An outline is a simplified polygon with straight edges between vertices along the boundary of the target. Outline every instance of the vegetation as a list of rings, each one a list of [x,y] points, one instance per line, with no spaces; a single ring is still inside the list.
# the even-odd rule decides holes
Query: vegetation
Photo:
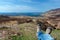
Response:
[[[60,30],[53,30],[51,34],[56,40],[60,40]]]
[[[19,25],[20,29],[20,32],[22,32],[21,36],[12,36],[12,40],[37,40],[36,33],[36,25],[29,23],[24,23],[26,24],[21,24]],[[51,34],[56,40],[60,40],[60,30],[53,30]],[[26,31],[26,29],[27,29],[27,30]]]

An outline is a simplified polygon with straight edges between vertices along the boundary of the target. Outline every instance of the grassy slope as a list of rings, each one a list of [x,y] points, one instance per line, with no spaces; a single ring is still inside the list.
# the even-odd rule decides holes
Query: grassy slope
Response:
[[[60,40],[60,30],[55,30],[51,33],[54,38],[56,38],[56,40]]]
[[[13,40],[37,40],[36,33],[36,25],[29,23],[27,24],[26,22],[25,24],[21,24],[19,25],[20,29],[20,32],[22,32],[22,36],[18,36],[14,38],[13,36]],[[51,33],[54,38],[55,36],[56,40],[60,40],[60,30],[53,30],[53,32]]]

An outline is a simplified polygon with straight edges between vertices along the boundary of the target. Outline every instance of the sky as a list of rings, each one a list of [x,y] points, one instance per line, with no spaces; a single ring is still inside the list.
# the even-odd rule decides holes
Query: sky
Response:
[[[52,9],[60,8],[60,0],[0,0],[0,12],[44,12],[49,10]]]

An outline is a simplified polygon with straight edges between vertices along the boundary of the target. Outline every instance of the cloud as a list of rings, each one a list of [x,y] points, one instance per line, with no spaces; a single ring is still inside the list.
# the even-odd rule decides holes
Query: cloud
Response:
[[[0,0],[0,1],[5,2],[13,2],[17,0]]]
[[[49,0],[52,1],[59,2],[60,0]]]
[[[31,12],[38,11],[40,10],[32,6],[33,3],[35,3],[31,0],[0,0],[0,12]],[[30,7],[29,3],[32,3]],[[23,2],[25,3],[22,3]],[[26,5],[25,6],[25,4],[26,4]]]
[[[32,0],[22,0],[20,1],[27,2],[32,2]]]
[[[35,11],[44,11],[54,8],[60,7],[60,0],[0,0],[0,12],[8,12],[6,11],[11,12],[29,12],[32,11],[30,12]]]
[[[28,6],[18,5],[4,5],[0,6],[0,12],[31,12],[38,11],[38,9]]]
[[[60,3],[60,0],[49,0],[50,4],[51,2],[56,3]]]
[[[36,0],[16,0],[20,2],[30,3],[40,3],[40,1]],[[38,1],[39,2],[37,2],[37,1]]]

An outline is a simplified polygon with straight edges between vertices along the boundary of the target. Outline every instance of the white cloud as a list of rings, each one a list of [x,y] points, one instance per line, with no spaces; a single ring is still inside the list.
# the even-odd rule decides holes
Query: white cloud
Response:
[[[35,2],[33,2],[32,0],[15,0],[15,1],[14,0],[0,0],[0,12],[29,12],[29,11],[39,11],[39,9],[32,7],[31,6],[28,6],[29,4],[27,6],[23,4],[20,4],[20,2],[35,3]],[[16,2],[16,3],[13,2]],[[19,2],[19,3],[18,3]],[[16,3],[17,3],[17,4]]]
[[[50,1],[55,1],[56,2],[60,1],[60,0],[52,0]]]
[[[23,0],[21,1],[28,2],[32,2],[32,0]]]
[[[38,9],[34,8],[33,8],[29,6],[17,5],[3,5],[1,6],[0,7],[0,12],[31,12],[29,11],[33,12],[34,11],[38,11]]]
[[[60,3],[60,0],[48,0],[51,2],[56,3]]]
[[[22,2],[31,3],[41,3],[36,1],[36,0],[35,1],[33,0],[17,0],[21,2],[22,1]]]

